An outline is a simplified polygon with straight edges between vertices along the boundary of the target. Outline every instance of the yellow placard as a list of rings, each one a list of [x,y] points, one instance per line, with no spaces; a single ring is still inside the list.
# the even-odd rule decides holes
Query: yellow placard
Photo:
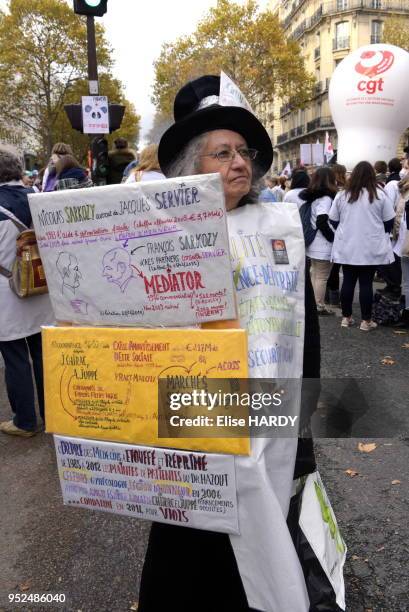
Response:
[[[187,376],[226,379],[246,379],[248,375],[247,364],[247,340],[245,331],[239,329],[217,330],[112,328],[82,327],[43,327],[43,349],[47,432],[98,440],[107,440],[127,443],[231,454],[249,455],[250,445],[248,437],[234,438],[168,438],[158,437],[158,380],[171,375],[177,380]]]

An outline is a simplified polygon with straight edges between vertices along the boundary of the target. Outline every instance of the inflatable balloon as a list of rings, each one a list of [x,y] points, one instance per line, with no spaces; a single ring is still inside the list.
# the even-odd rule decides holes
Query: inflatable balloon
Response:
[[[329,89],[329,100],[332,116],[338,132],[338,163],[344,164],[350,171],[359,161],[366,160],[372,164],[381,159],[387,162],[397,154],[397,148],[400,137],[409,124],[409,53],[398,47],[385,44],[372,44],[357,49],[342,60],[333,73]]]

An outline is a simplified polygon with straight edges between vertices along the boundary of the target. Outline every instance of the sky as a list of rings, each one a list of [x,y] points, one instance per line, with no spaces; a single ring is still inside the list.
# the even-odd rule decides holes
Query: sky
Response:
[[[151,126],[154,113],[154,107],[150,100],[153,81],[153,62],[159,55],[163,43],[172,41],[182,35],[194,31],[197,23],[209,8],[217,4],[217,0],[108,0],[108,13],[102,18],[96,18],[105,25],[108,40],[113,48],[113,55],[115,62],[114,75],[123,82],[127,98],[133,102],[142,119],[141,124],[142,129],[141,144],[143,144],[144,136]],[[264,9],[267,4],[267,0],[259,0],[259,6]],[[7,7],[7,0],[0,0],[0,9]],[[236,2],[243,4],[246,0],[236,0]],[[72,6],[72,0],[66,0]]]

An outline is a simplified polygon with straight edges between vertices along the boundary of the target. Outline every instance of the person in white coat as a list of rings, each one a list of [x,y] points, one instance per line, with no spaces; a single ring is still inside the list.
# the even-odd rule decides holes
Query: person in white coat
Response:
[[[311,262],[310,269],[311,279],[314,291],[318,314],[323,315],[330,315],[335,313],[325,305],[325,298],[326,286],[332,267],[331,258],[332,244],[334,240],[334,231],[328,220],[328,215],[334,198],[337,192],[335,173],[328,167],[321,167],[316,170],[312,176],[310,186],[299,194],[299,198],[306,205],[311,207],[310,224],[315,233],[315,238],[307,248],[306,253]]]
[[[16,238],[21,230],[21,223],[28,227],[32,224],[27,195],[34,190],[26,188],[21,180],[22,174],[22,164],[15,151],[0,146],[0,326],[0,352],[3,356],[5,367],[5,378],[7,393],[13,414],[13,419],[0,423],[0,431],[6,434],[23,437],[31,437],[38,432],[34,395],[34,389],[30,356],[33,367],[40,415],[44,420],[44,400],[41,331],[41,325],[50,325],[55,321],[48,293],[24,299],[18,298],[10,289],[7,273],[11,271],[16,254]]]
[[[359,281],[359,295],[362,319],[360,327],[361,331],[372,331],[378,326],[372,320],[373,280],[377,266],[393,263],[394,259],[389,234],[392,229],[395,212],[391,201],[383,189],[378,188],[374,169],[369,162],[361,161],[353,170],[346,189],[336,195],[330,210],[329,221],[337,226],[332,252],[331,260],[343,265],[343,283],[341,291],[342,327],[351,327],[354,323],[352,316],[352,305],[356,283]]]

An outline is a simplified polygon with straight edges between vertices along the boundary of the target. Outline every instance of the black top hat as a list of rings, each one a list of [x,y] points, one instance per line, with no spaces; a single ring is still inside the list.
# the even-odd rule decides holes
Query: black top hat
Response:
[[[206,132],[221,129],[227,129],[238,133],[245,139],[248,146],[258,150],[257,165],[263,175],[270,168],[273,158],[273,150],[269,135],[258,119],[249,111],[242,107],[228,106],[222,106],[218,104],[220,85],[220,76],[206,75],[188,83],[180,89],[175,98],[174,107],[174,114],[175,122],[163,135],[160,141],[158,153],[159,160],[162,171],[166,175],[173,160],[193,138]]]

